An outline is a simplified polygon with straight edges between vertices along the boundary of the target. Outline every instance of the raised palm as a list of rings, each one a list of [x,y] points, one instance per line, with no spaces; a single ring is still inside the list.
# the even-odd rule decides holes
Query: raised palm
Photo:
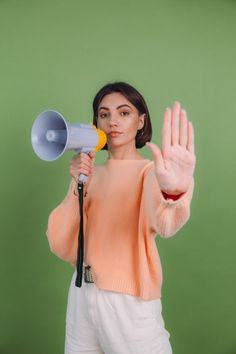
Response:
[[[194,151],[194,131],[192,123],[188,121],[186,111],[182,109],[179,102],[175,101],[173,106],[173,110],[167,108],[164,114],[162,133],[162,151],[155,143],[148,143],[146,144],[152,153],[155,166],[155,173],[161,190],[169,194],[177,194],[186,192],[190,184],[194,172],[196,161],[196,157]]]

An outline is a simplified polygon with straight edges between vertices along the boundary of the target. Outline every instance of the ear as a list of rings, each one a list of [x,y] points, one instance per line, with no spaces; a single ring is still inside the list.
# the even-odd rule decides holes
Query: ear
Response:
[[[145,118],[146,114],[145,113],[141,114],[138,118],[139,118],[138,130],[142,129],[144,125]]]

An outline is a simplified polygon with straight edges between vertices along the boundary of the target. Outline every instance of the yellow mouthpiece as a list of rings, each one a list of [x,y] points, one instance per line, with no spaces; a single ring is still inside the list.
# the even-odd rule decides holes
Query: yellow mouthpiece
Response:
[[[96,130],[99,137],[98,145],[96,146],[95,151],[99,151],[100,150],[104,147],[107,142],[107,138],[106,134],[102,130],[98,128],[93,124],[92,125]]]

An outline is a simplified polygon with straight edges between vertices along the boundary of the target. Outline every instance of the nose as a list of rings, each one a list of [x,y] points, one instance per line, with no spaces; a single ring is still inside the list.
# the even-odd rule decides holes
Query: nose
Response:
[[[117,126],[117,120],[118,122],[116,115],[117,114],[111,114],[110,116],[109,125],[110,127],[115,126]]]

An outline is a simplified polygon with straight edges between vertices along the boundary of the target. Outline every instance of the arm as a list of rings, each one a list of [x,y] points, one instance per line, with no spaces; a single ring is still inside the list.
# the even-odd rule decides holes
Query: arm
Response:
[[[147,176],[147,180],[150,185],[146,184],[145,188],[146,200],[146,204],[150,213],[151,227],[153,231],[158,233],[163,237],[171,237],[186,223],[190,215],[190,204],[192,197],[194,185],[194,179],[193,175],[196,162],[196,157],[194,151],[194,131],[192,122],[188,120],[186,112],[181,106],[179,102],[175,101],[173,109],[167,108],[164,114],[162,133],[162,150],[154,143],[146,143],[152,153],[154,162],[154,167]],[[168,194],[179,194],[179,197],[173,197],[165,199],[166,195],[162,193],[163,191]]]
[[[65,198],[50,214],[48,220],[48,224],[46,233],[51,251],[60,258],[73,264],[75,264],[77,256],[78,235],[80,222],[79,203],[78,198],[75,193],[76,187],[76,182],[72,179],[69,187],[68,192]]]
[[[145,206],[144,210],[148,213],[147,217],[149,221],[149,225],[151,229],[152,234],[158,234],[164,238],[168,238],[176,234],[176,233],[188,220],[190,216],[190,205],[193,193],[194,185],[194,178],[192,178],[190,185],[187,191],[179,196],[176,200],[169,199],[165,199],[161,190],[158,183],[154,170],[154,166],[152,165],[145,175],[144,182],[143,191],[143,195]]]

